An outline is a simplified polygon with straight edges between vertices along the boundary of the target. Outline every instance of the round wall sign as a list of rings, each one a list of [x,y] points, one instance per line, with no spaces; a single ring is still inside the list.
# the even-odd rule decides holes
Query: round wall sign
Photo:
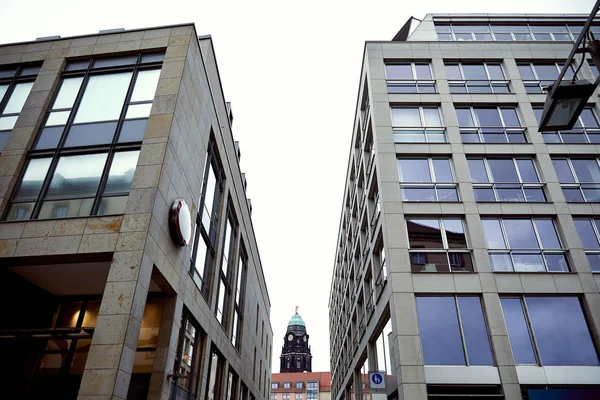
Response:
[[[170,211],[170,217],[169,224],[172,240],[177,244],[181,246],[185,246],[189,243],[191,235],[191,217],[189,207],[183,199],[176,199],[173,204]]]

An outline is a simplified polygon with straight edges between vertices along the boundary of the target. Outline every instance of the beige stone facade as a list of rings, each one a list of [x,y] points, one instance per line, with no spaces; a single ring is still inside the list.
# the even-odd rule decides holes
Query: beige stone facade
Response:
[[[37,398],[35,393],[50,393],[63,399],[188,398],[222,398],[227,394],[244,399],[266,399],[270,374],[272,331],[269,320],[270,304],[251,219],[251,213],[239,164],[240,152],[231,132],[231,113],[223,97],[211,37],[198,37],[193,24],[115,32],[0,46],[0,70],[26,65],[41,65],[26,101],[0,155],[0,213],[6,217],[14,195],[18,189],[49,110],[57,94],[68,63],[81,60],[165,53],[143,138],[131,146],[139,152],[124,211],[115,215],[0,221],[0,260],[3,288],[2,309],[11,309],[0,331],[3,345],[14,350],[5,360],[15,384],[11,398]],[[207,151],[221,167],[220,195],[212,216],[216,247],[206,263],[201,285],[193,279],[192,245],[177,246],[169,234],[169,211],[175,199],[184,199],[189,206],[194,228],[204,192]],[[219,305],[219,274],[222,264],[228,214],[235,215],[235,225],[226,262],[230,292],[223,305]],[[79,322],[60,326],[62,312],[75,304],[87,304],[71,316]],[[181,326],[182,316],[195,330],[195,344],[182,343],[186,335]],[[189,362],[195,377],[185,376],[174,368],[183,362]],[[217,306],[223,317],[217,320]],[[239,280],[240,296],[235,292]]]

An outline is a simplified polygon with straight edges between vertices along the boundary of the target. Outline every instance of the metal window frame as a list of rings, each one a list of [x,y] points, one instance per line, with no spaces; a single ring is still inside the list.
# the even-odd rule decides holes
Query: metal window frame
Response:
[[[28,151],[27,162],[34,158],[51,158],[51,162],[39,192],[28,220],[38,219],[39,214],[46,197],[48,189],[56,171],[59,162],[62,157],[81,155],[106,153],[107,157],[102,172],[91,209],[90,215],[97,215],[101,200],[104,196],[104,192],[115,153],[122,151],[133,151],[141,149],[141,141],[122,143],[118,143],[128,106],[131,102],[131,98],[136,85],[138,73],[144,70],[162,69],[163,61],[142,63],[142,56],[149,53],[138,52],[136,56],[136,62],[130,65],[100,68],[94,68],[93,63],[98,57],[90,57],[87,68],[75,71],[64,71],[61,75],[61,86],[66,77],[83,77],[83,81],[79,88],[69,116],[64,125],[63,131],[56,147],[48,149],[35,149]],[[119,73],[120,72],[131,72],[132,74],[116,125],[115,132],[110,142],[97,145],[91,145],[67,147],[64,146],[87,88],[90,76]],[[23,167],[18,180],[19,184],[14,189],[8,206],[4,212],[3,219],[7,218],[13,204],[24,203],[24,201],[13,202],[14,197],[19,189],[27,168]],[[35,143],[39,140],[43,131],[45,122],[53,110],[50,105],[45,113],[44,122],[37,132]],[[90,196],[82,197],[67,197],[59,200],[72,200],[93,198]],[[105,197],[124,196],[130,192],[125,193],[111,194]],[[57,90],[52,101],[52,105],[59,94],[59,90]],[[92,121],[91,124],[108,122],[106,121]]]
[[[571,266],[568,260],[566,249],[555,219],[550,217],[511,218],[505,218],[498,217],[494,218],[484,218],[481,220],[494,220],[499,221],[500,227],[504,242],[505,249],[492,249],[488,248],[488,254],[508,254],[511,261],[512,271],[493,271],[496,272],[510,272],[521,273],[525,272],[546,273],[571,273]],[[506,228],[504,222],[506,220],[528,220],[531,222],[538,248],[534,249],[525,248],[521,249],[511,249]],[[515,270],[515,264],[513,253],[518,253],[529,254],[539,254],[542,260],[545,271],[519,271]],[[553,225],[555,233],[561,247],[558,249],[544,249],[542,241],[535,220],[550,220]],[[567,271],[549,271],[547,263],[544,254],[563,254],[567,267]],[[485,227],[484,234],[485,236]]]
[[[13,94],[16,86],[22,83],[34,83],[39,73],[24,76],[20,76],[21,71],[26,68],[42,67],[42,63],[28,63],[15,66],[15,72],[12,77],[0,78],[0,85],[8,85],[7,89],[3,96],[0,99],[0,118],[5,117],[18,116],[22,110],[17,113],[4,113],[5,108]],[[10,131],[12,130],[12,128],[8,130],[1,130],[1,132]],[[3,66],[2,69],[6,69],[10,66]]]
[[[448,79],[448,84],[462,84],[465,89],[465,93],[471,93],[469,90],[468,82],[487,82],[490,89],[490,94],[508,94],[512,93],[510,86],[510,79],[498,80],[492,80],[489,71],[488,64],[495,65],[499,66],[502,74],[506,79],[506,75],[503,67],[502,66],[502,62],[482,62],[481,64],[477,63],[450,62],[443,65],[448,66],[458,66],[462,80],[452,80]],[[487,80],[481,80],[467,79],[465,76],[463,66],[464,64],[469,65],[482,65],[484,68],[486,74]],[[502,84],[506,84],[508,88],[508,92],[495,93],[493,83]],[[461,93],[462,92],[453,93],[450,85],[450,93],[453,94]]]
[[[471,118],[474,126],[470,127],[458,127],[462,138],[463,131],[477,134],[479,142],[476,143],[507,144],[515,143],[509,140],[509,133],[520,133],[526,141],[522,144],[529,143],[526,131],[526,127],[522,127],[522,123],[517,106],[502,106],[486,106],[476,107],[472,106],[464,107],[456,107],[456,110],[460,109],[463,110],[470,110]],[[496,127],[482,127],[475,111],[477,109],[496,109],[502,126]],[[502,143],[496,143],[486,142],[484,139],[483,129],[488,129],[490,128],[496,128],[502,131],[506,141]],[[521,125],[520,127],[513,127],[507,126],[502,115],[501,109],[514,109],[518,120]],[[517,144],[521,144],[521,142],[516,142]]]
[[[520,64],[521,66],[528,65],[531,69],[536,80],[522,80],[523,83],[526,89],[526,94],[542,94],[546,93],[545,89],[546,87],[542,85],[542,82],[548,82],[548,81],[540,79],[537,71],[534,65],[554,65],[556,68],[559,75],[563,65],[557,61],[551,61],[545,62],[541,60],[540,61],[520,62],[517,63],[517,68]],[[526,83],[535,84],[540,88],[540,92],[534,93],[527,92],[527,88]],[[572,63],[569,67],[574,75],[574,71],[573,64]]]
[[[559,182],[561,186],[561,189],[570,188],[575,188],[579,189],[581,196],[584,200],[583,203],[591,203],[586,198],[584,190],[584,186],[589,185],[597,185],[600,189],[600,182],[582,182],[580,181],[572,164],[572,157],[560,157],[556,158],[552,158],[552,160],[566,160],[571,173],[575,183],[567,183]],[[595,160],[600,169],[600,158],[580,158],[576,157],[575,159],[590,160]],[[577,201],[573,203],[578,203]]]
[[[401,171],[399,160],[427,160],[429,171],[430,181],[414,182],[404,182],[400,181],[400,189],[402,194],[403,189],[409,188],[433,188],[435,196],[435,200],[418,200],[416,201],[437,202],[446,202],[439,199],[438,189],[455,189],[458,203],[460,200],[458,189],[458,183],[454,182],[456,178],[454,170],[450,157],[439,157],[436,156],[432,157],[397,157],[399,174]],[[435,173],[433,162],[435,160],[448,160],[451,175],[452,175],[453,182],[438,182]],[[410,200],[402,200],[406,202]]]
[[[413,131],[422,130],[425,140],[421,142],[413,142],[416,143],[447,143],[446,129],[444,125],[440,107],[439,105],[420,105],[414,106],[406,105],[390,106],[390,116],[392,123],[392,129],[395,139],[395,131],[401,132],[404,131]],[[403,127],[394,126],[393,121],[393,109],[417,109],[420,121],[420,126],[410,127],[403,126]],[[424,114],[424,108],[431,109],[436,109],[439,116],[440,126],[436,127],[431,127],[427,126]],[[434,141],[430,141],[428,132],[441,132],[444,137],[444,142]],[[404,142],[400,141],[394,143],[411,143],[409,142]]]
[[[189,310],[184,306],[181,317],[182,322],[180,326],[178,337],[178,341],[173,369],[175,373],[171,377],[175,386],[179,386],[180,388],[193,396],[197,395],[200,388],[199,383],[202,377],[199,374],[204,346],[203,345],[206,334],[199,323],[194,318]],[[182,361],[187,324],[192,325],[196,332],[194,339],[194,345],[192,365],[190,367],[191,372],[189,377],[179,376],[177,373],[183,360]],[[178,385],[178,379],[185,379],[189,380],[189,387],[186,389]]]
[[[583,110],[590,110],[592,114],[598,125],[594,127],[586,127],[580,114],[577,118],[577,120],[582,127],[572,129],[571,131],[566,131],[541,132],[543,137],[546,144],[599,144],[590,140],[590,133],[594,133],[600,137],[600,119],[594,105],[587,105]],[[582,133],[586,141],[585,143],[573,142],[565,142],[563,135],[567,136],[573,134],[572,132],[577,130],[582,131],[577,133]],[[560,142],[558,143],[550,142],[546,142],[545,138],[554,135],[558,135]],[[541,110],[544,108],[540,106],[532,106],[532,110]]]
[[[384,67],[395,65],[399,65],[410,66],[411,71],[412,79],[397,79],[389,78],[387,72],[387,68],[384,68],[386,73],[386,85],[403,84],[414,84],[415,92],[402,92],[405,93],[437,93],[437,89],[436,82],[431,64],[431,61],[427,61],[394,62],[386,63]],[[430,80],[424,79],[420,79],[417,75],[416,69],[416,65],[427,65],[430,73],[431,78]],[[433,92],[421,92],[419,88],[419,84],[425,84],[432,85],[434,90]]]
[[[229,335],[230,329],[230,308],[232,297],[232,281],[234,276],[233,263],[237,246],[237,241],[239,230],[239,225],[233,210],[233,206],[229,198],[226,214],[225,228],[221,240],[221,252],[219,272],[219,282],[224,285],[225,293],[221,293],[221,285],[217,285],[217,292],[214,310],[214,313],[221,325]],[[219,310],[219,303],[221,296],[224,296],[223,301],[223,309]],[[229,235],[229,249],[224,249],[227,239],[227,235]],[[225,265],[228,267],[226,272],[222,269]],[[226,228],[229,224],[230,229]]]

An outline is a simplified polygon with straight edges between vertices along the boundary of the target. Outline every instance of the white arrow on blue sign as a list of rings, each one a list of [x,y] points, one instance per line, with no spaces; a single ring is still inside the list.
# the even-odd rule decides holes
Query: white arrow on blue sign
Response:
[[[369,375],[369,384],[370,389],[385,389],[385,373],[381,371],[376,371],[378,372],[370,372]]]

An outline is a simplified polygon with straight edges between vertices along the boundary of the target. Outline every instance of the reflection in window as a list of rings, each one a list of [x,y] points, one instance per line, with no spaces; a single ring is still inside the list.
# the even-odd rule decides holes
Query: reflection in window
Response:
[[[438,107],[392,107],[392,123],[395,143],[408,142],[422,142],[441,143],[446,142],[445,130],[442,126],[440,112]]]
[[[579,299],[575,297],[544,297],[527,296],[523,298],[517,297],[513,298],[507,297],[501,298],[502,306],[514,358],[516,364],[530,364],[548,366],[596,366],[600,365],[582,309]]]
[[[444,272],[473,271],[471,257],[462,220],[449,218],[437,219],[422,219],[410,218],[406,220],[409,241],[411,268],[413,272]]]
[[[436,93],[435,81],[432,76],[432,72],[430,64],[426,62],[422,63],[402,63],[386,64],[387,89],[388,93]]]
[[[491,264],[494,271],[541,272],[569,272],[569,267],[556,229],[552,219],[545,218],[525,219],[505,218],[507,219],[483,219],[482,221]]]
[[[505,77],[500,63],[481,63],[477,64],[457,63],[445,64],[448,81],[451,93],[510,93],[509,82]]]
[[[385,325],[375,341],[375,344],[377,356],[377,370],[382,371],[386,371],[386,375],[391,375],[395,369],[391,362],[391,350],[392,338],[391,319],[389,319]]]
[[[237,222],[234,217],[232,211],[228,209],[223,241],[221,261],[221,267],[219,273],[220,281],[219,290],[217,294],[217,305],[215,308],[215,312],[217,319],[224,327],[228,328],[229,318],[228,312],[231,296],[233,283],[232,282],[233,277],[230,271],[230,264],[233,259],[233,256],[237,234]]]
[[[40,69],[40,65],[26,66],[2,67],[0,70],[0,151],[1,153],[24,105],[32,88],[35,79]]]
[[[400,158],[398,161],[402,199],[405,201],[454,202],[458,201],[458,196],[455,182],[454,181],[449,159],[439,158],[408,159]]]
[[[568,130],[551,132],[541,132],[544,139],[545,143],[600,143],[600,126],[599,121],[592,107],[588,107],[583,109],[580,116],[577,119],[572,129]],[[543,107],[534,107],[533,110],[539,125],[543,111]]]
[[[540,183],[533,160],[525,158],[521,159],[481,158],[469,158],[468,163],[474,190],[476,201],[484,202],[489,201],[512,202],[545,202],[546,200],[543,189],[543,183]]]
[[[213,349],[211,356],[209,361],[210,363],[208,370],[208,384],[206,388],[206,394],[205,398],[208,400],[216,400],[221,398],[221,383],[223,378],[224,360],[222,356],[217,351]]]
[[[600,272],[600,219],[590,218],[583,219],[579,218],[574,220],[575,224],[577,230],[592,272]]]
[[[457,107],[456,112],[460,132],[463,143],[526,143],[525,131],[522,127],[515,107],[477,107],[465,108]]]
[[[419,327],[425,365],[494,365],[485,321],[480,298],[476,296],[417,296],[416,300],[419,323]]]
[[[600,167],[598,163],[598,159],[579,159],[553,158],[552,161],[557,175],[561,184],[563,194],[567,202],[600,202]]]
[[[545,93],[548,86],[554,83],[563,67],[563,63],[539,63],[520,63],[517,65],[527,93],[535,94],[538,93]],[[571,79],[573,78],[574,70],[572,65],[570,65],[563,79],[564,80]]]

